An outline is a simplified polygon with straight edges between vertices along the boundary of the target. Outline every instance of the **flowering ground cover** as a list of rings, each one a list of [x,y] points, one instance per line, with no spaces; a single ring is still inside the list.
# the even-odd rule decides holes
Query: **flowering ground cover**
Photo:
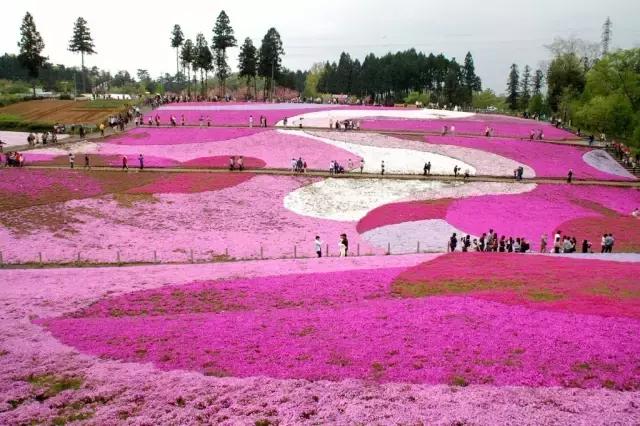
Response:
[[[309,168],[327,170],[332,159],[346,165],[350,157],[356,165],[359,160],[355,154],[300,135],[283,133],[275,131],[264,131],[233,139],[217,140],[218,136],[212,137],[213,141],[207,141],[205,136],[201,140],[196,138],[192,143],[186,143],[188,139],[177,139],[177,144],[167,144],[171,139],[174,132],[196,132],[201,129],[154,129],[144,129],[150,135],[149,144],[138,145],[131,143],[122,144],[89,142],[70,145],[66,149],[50,148],[28,151],[27,160],[32,163],[40,159],[34,156],[43,156],[44,163],[51,162],[53,157],[58,157],[54,160],[63,165],[67,158],[68,152],[75,152],[79,162],[84,152],[97,157],[95,161],[100,161],[100,157],[107,157],[110,165],[119,166],[122,155],[127,155],[131,164],[136,165],[138,154],[143,154],[147,165],[155,167],[176,167],[193,162],[206,165],[210,157],[226,157],[226,168],[228,164],[228,157],[241,155],[247,158],[255,158],[267,168],[291,168],[291,159],[301,157],[306,161]],[[231,129],[217,128],[210,132],[206,129],[205,135],[209,135],[219,132],[226,136]],[[121,136],[129,141],[135,140],[127,135]],[[156,137],[160,144],[155,146]]]
[[[252,128],[194,128],[188,127],[184,128],[180,127],[172,128],[155,128],[135,128],[125,133],[113,135],[104,139],[104,142],[120,145],[168,145],[191,144],[206,142],[226,141],[252,135],[266,131],[266,129]]]
[[[618,176],[619,175],[601,171],[586,163],[582,157],[591,149],[578,147],[521,140],[521,141],[490,138],[482,138],[429,136],[425,138],[428,143],[462,146],[487,151],[500,155],[529,166],[534,169],[537,176],[544,177],[565,177],[570,169],[574,171],[574,178],[581,179],[629,180],[635,180],[635,178]]]
[[[475,175],[492,176],[513,176],[514,169],[521,166],[525,169],[523,176],[527,178],[535,177],[535,172],[528,166],[505,157],[478,149],[462,147],[451,145],[425,143],[421,140],[414,140],[375,133],[365,132],[308,131],[304,132],[330,144],[340,144],[336,146],[355,146],[355,151],[359,150],[364,157],[370,171],[378,172],[381,160],[405,173],[413,174],[422,173],[425,161],[431,161],[433,174],[453,174],[453,165],[459,165],[464,172],[463,164],[470,165],[469,171],[475,170]]]
[[[362,128],[368,130],[379,130],[427,132],[442,132],[444,126],[455,127],[455,133],[473,135],[484,135],[487,127],[494,128],[493,135],[497,137],[522,138],[529,138],[531,130],[537,131],[542,130],[544,134],[544,138],[548,140],[565,140],[578,139],[574,134],[562,129],[557,129],[549,123],[515,118],[506,119],[496,116],[475,116],[470,118],[430,120],[410,120],[387,119],[365,120],[360,124]]]

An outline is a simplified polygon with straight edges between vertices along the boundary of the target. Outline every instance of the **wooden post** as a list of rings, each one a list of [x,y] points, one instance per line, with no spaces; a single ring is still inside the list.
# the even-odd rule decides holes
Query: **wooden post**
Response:
[[[260,249],[260,259],[264,259],[263,254],[263,247],[261,244]]]
[[[81,255],[79,251],[77,254],[77,263],[80,263],[81,261]]]
[[[388,243],[387,254],[388,255],[390,255],[391,254],[390,243]]]
[[[293,250],[294,259],[297,258],[297,247],[298,246],[294,245],[294,252]]]
[[[326,246],[325,257],[329,257],[329,246],[327,243]]]
[[[157,252],[158,251],[154,250],[153,255],[153,259],[154,263],[157,263]]]
[[[118,249],[117,254],[117,264],[120,265],[121,263],[120,252]]]
[[[360,256],[360,245],[358,242],[357,247],[357,256]]]
[[[2,251],[0,251],[0,267],[3,267],[4,265],[3,256]]]
[[[228,252],[228,248],[225,248],[225,256],[228,257],[229,256]]]
[[[41,266],[43,262],[42,258],[42,254],[43,253],[39,252],[39,262]]]
[[[420,241],[418,241],[417,244],[417,253],[420,253]]]
[[[194,263],[193,251],[194,250],[190,249],[190,262],[193,263]]]

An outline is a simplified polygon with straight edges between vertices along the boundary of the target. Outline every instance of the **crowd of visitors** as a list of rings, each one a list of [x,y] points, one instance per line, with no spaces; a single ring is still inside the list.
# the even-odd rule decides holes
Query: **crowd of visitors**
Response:
[[[0,153],[0,166],[4,165],[6,167],[20,167],[24,166],[25,157],[23,153],[15,151],[10,151],[5,154],[4,162],[3,163],[2,153]]]
[[[360,130],[360,120],[350,120],[352,119],[344,120],[336,120],[330,119],[329,124],[329,128],[332,129],[347,131],[348,130]]]
[[[242,155],[238,156],[230,156],[229,161],[229,170],[232,171],[236,170],[243,171],[244,169],[244,159]]]
[[[299,159],[292,158],[291,161],[291,171],[295,173],[306,173],[307,167],[307,162],[301,157],[297,158]]]

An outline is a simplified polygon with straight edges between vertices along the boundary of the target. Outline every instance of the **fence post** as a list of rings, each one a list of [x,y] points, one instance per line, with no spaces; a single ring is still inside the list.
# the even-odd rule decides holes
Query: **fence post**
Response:
[[[157,252],[155,249],[153,252],[153,259],[154,263],[157,263]]]
[[[118,249],[117,254],[117,264],[120,265],[121,263],[120,252]]]
[[[417,244],[417,253],[420,253],[420,241],[418,241]]]
[[[3,256],[2,251],[0,251],[0,267],[3,267],[4,265]]]
[[[79,251],[77,254],[77,263],[80,263],[81,261],[81,254]]]
[[[327,243],[326,246],[325,257],[329,257],[329,246]]]
[[[260,259],[262,260],[264,258],[263,255],[263,247],[264,246],[260,245]]]
[[[190,249],[190,262],[193,263],[194,263],[193,251],[194,250]]]
[[[293,250],[294,255],[294,259],[297,258],[297,247],[298,246],[294,245],[294,252]]]
[[[229,255],[228,248],[225,248],[225,256],[228,257]]]
[[[358,242],[357,247],[357,256],[360,256],[360,245]]]
[[[390,243],[388,243],[387,251],[387,255],[390,255],[391,254]]]
[[[43,263],[42,254],[43,253],[39,252],[39,262],[41,266]]]

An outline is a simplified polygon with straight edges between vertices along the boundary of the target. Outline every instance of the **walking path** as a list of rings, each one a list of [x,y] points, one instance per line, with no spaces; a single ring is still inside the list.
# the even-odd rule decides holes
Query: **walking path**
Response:
[[[566,184],[566,178],[552,178],[544,177],[526,178],[516,182],[512,177],[500,176],[471,176],[465,180],[462,176],[440,175],[433,175],[425,176],[421,174],[379,174],[354,172],[339,174],[331,174],[327,171],[309,170],[305,173],[297,173],[287,169],[248,169],[232,172],[227,169],[197,168],[159,168],[147,167],[143,170],[134,167],[133,162],[127,173],[155,173],[159,172],[180,173],[245,173],[265,175],[273,175],[335,178],[342,179],[381,179],[404,180],[422,180],[452,182],[501,182],[519,184],[535,183],[548,184]],[[640,182],[634,181],[612,180],[591,180],[574,178],[571,185],[592,185],[640,188]],[[23,167],[29,169],[60,169],[68,170],[69,166],[51,165],[31,165]],[[122,173],[121,167],[94,166],[91,170],[117,172]],[[81,163],[76,165],[76,170],[83,170]]]

